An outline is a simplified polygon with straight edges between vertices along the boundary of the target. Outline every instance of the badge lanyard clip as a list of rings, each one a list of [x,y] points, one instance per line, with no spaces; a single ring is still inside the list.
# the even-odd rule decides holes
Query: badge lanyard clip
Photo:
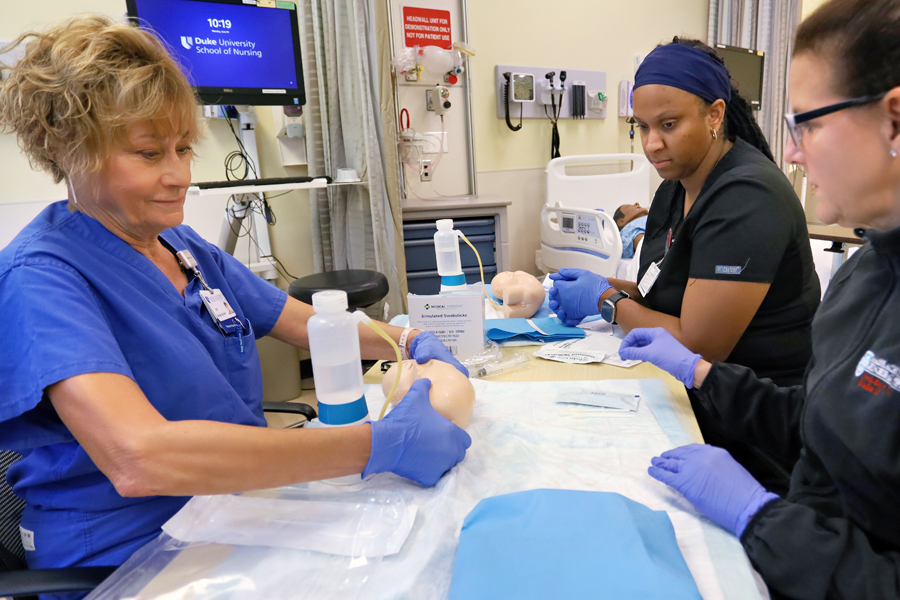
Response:
[[[221,290],[210,288],[203,278],[197,262],[188,250],[184,250],[175,253],[178,261],[185,270],[193,273],[199,280],[203,288],[200,292],[201,298],[216,325],[224,335],[237,332],[240,339],[242,354],[243,352],[243,326],[236,314],[228,302]]]

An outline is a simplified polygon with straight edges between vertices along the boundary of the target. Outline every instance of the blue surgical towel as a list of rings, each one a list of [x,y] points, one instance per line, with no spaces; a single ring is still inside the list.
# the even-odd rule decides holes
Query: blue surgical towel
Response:
[[[585,337],[585,330],[575,327],[569,327],[555,317],[532,319],[517,318],[503,319],[485,319],[485,327],[488,339],[500,343],[511,341],[527,341],[539,343],[550,343],[565,340]]]
[[[679,600],[700,600],[701,596],[677,544],[674,529],[666,513],[654,510],[615,493],[543,489],[520,492],[483,499],[467,516],[462,527],[449,600],[494,600],[498,598],[533,599],[629,598]]]

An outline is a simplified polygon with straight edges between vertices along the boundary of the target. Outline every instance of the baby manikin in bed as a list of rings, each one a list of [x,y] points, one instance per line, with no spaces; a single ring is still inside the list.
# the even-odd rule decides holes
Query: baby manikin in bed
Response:
[[[463,429],[468,425],[473,412],[475,396],[474,388],[469,379],[450,364],[439,360],[431,360],[423,364],[417,364],[415,360],[405,360],[403,364],[401,376],[392,404],[396,404],[404,397],[411,386],[417,379],[428,378],[432,383],[429,393],[431,403],[437,412]],[[383,394],[388,395],[397,375],[397,366],[395,363],[386,373],[382,382]]]
[[[545,289],[539,280],[534,276],[523,271],[511,272],[507,271],[496,274],[491,283],[491,290],[494,296],[503,301],[503,313],[506,318],[530,318],[542,307],[545,297]]]
[[[646,228],[647,216],[650,209],[642,207],[637,203],[621,205],[615,212],[613,217],[619,229],[622,240],[622,258],[627,259],[634,258],[636,250],[645,233]]]

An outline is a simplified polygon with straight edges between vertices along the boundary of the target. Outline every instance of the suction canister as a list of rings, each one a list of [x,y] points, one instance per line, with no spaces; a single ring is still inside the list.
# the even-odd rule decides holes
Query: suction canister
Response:
[[[368,409],[365,401],[359,341],[358,320],[348,311],[347,292],[336,290],[316,292],[312,297],[312,305],[316,314],[309,319],[307,324],[310,350],[320,422],[327,426],[344,426],[360,424],[369,420]]]
[[[441,279],[441,292],[467,289],[465,277],[462,271],[459,247],[459,232],[453,229],[453,219],[443,219],[436,222],[437,230],[434,236],[437,269]]]

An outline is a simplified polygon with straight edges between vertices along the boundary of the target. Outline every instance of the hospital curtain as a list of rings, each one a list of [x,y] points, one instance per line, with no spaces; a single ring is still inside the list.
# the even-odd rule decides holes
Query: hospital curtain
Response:
[[[787,84],[794,36],[799,20],[801,0],[710,0],[708,40],[712,46],[717,43],[764,51],[765,55],[762,97],[762,110],[757,113],[758,123],[769,144],[777,164],[786,170],[787,166],[783,161],[783,152],[787,139],[782,116],[789,108]]]
[[[371,269],[383,273],[388,279],[390,290],[385,300],[392,315],[402,311],[405,286],[397,274],[406,272],[402,250],[399,189],[394,176],[392,186],[385,166],[394,162],[387,157],[382,126],[381,96],[373,0],[306,0],[301,6],[307,103],[304,108],[309,173],[335,176],[339,168],[354,168],[366,185],[345,185],[310,191],[314,267],[317,272],[350,269]]]

